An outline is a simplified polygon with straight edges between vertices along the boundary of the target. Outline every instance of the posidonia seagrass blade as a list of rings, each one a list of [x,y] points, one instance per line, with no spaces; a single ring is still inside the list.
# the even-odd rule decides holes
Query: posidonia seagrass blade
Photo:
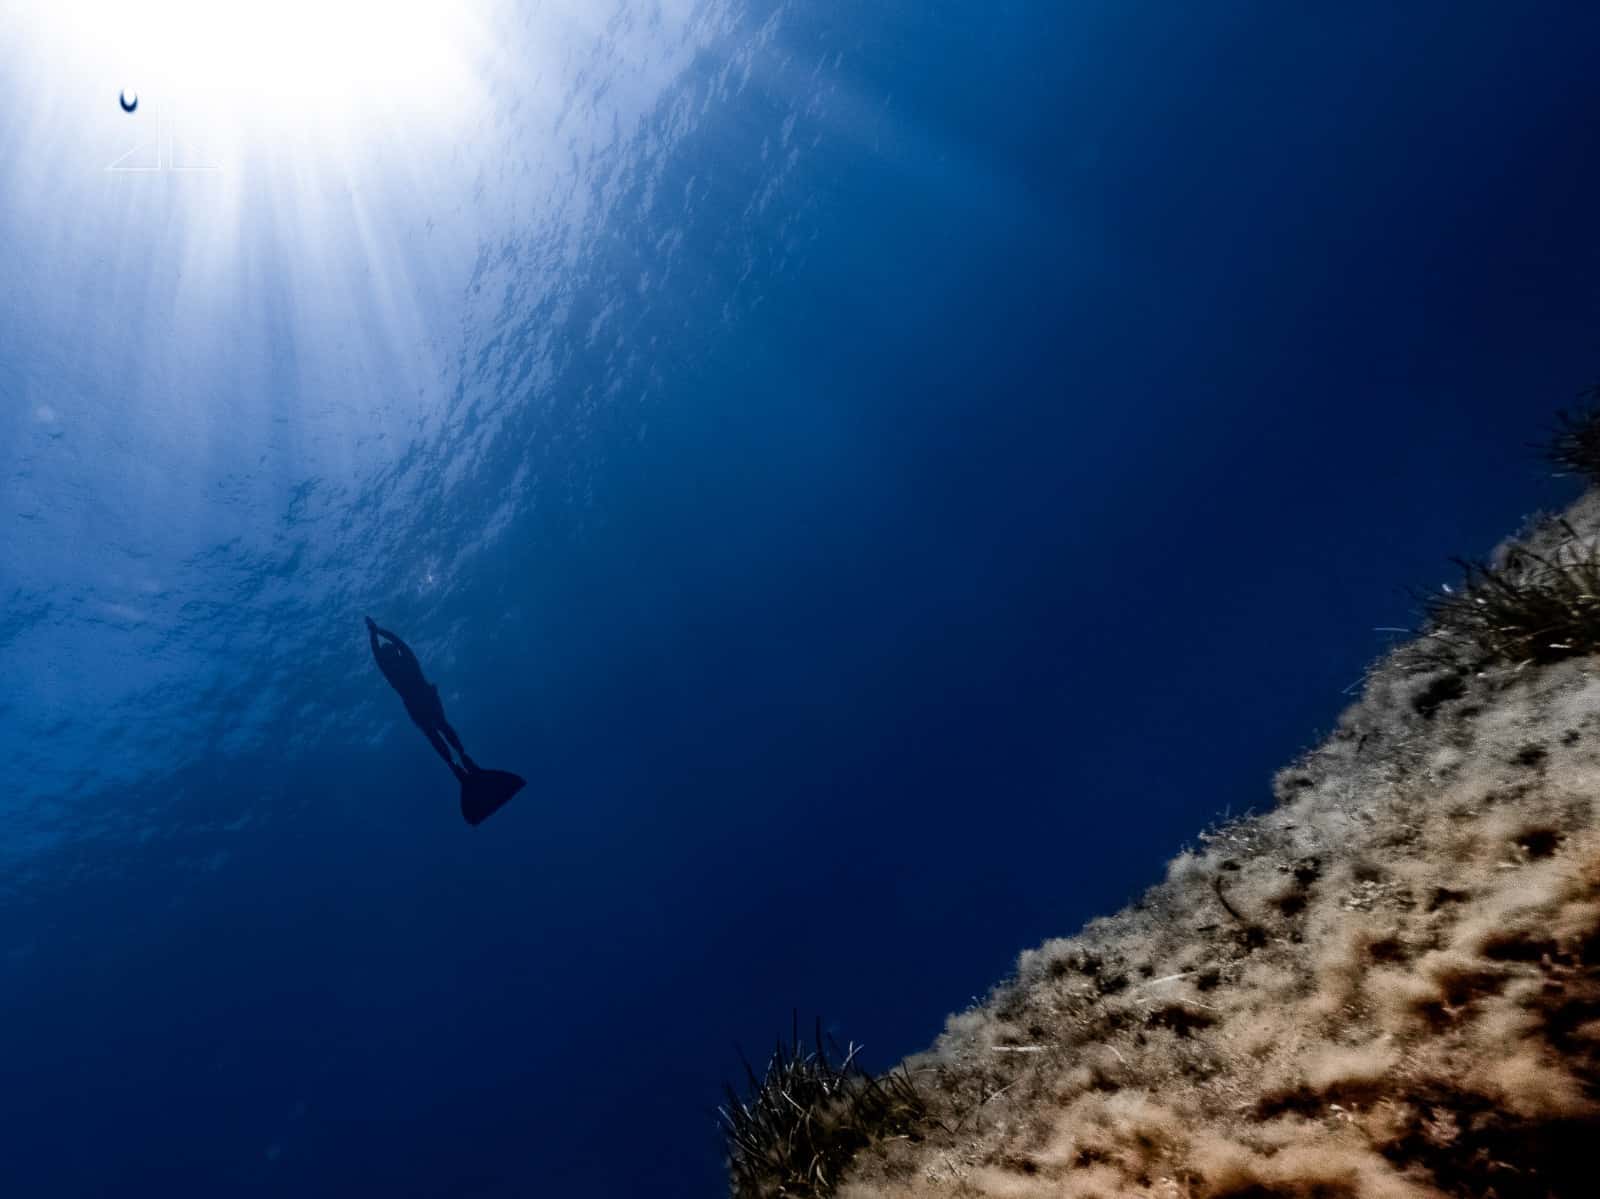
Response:
[[[909,1076],[902,1069],[876,1080],[857,1065],[860,1048],[852,1042],[844,1051],[823,1034],[820,1019],[814,1028],[814,1049],[808,1050],[799,1039],[796,1016],[789,1043],[777,1042],[762,1076],[740,1055],[748,1090],[742,1098],[731,1083],[723,1083],[725,1105],[718,1108],[735,1199],[781,1195],[804,1199],[820,1199],[831,1194],[851,1157],[874,1141],[890,1136],[914,1137],[927,1111]]]
[[[1440,659],[1474,667],[1496,662],[1543,664],[1578,655],[1600,652],[1600,546],[1577,537],[1567,526],[1571,539],[1557,552],[1545,555],[1525,546],[1511,546],[1496,564],[1455,558],[1464,575],[1461,585],[1423,596],[1429,644]]]
[[[1578,406],[1557,413],[1555,433],[1541,447],[1545,456],[1561,473],[1582,476],[1592,483],[1600,483],[1600,384],[1580,393]]]

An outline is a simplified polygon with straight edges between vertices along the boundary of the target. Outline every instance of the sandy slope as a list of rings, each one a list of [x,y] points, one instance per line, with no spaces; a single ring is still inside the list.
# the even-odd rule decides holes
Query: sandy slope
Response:
[[[1206,833],[1134,907],[1021,955],[1017,974],[980,1006],[951,1018],[936,1047],[907,1064],[934,1099],[937,1125],[926,1140],[890,1142],[859,1156],[841,1193],[847,1199],[911,1197],[1215,1196],[1417,1199],[1424,1196],[1600,1196],[1600,904],[1600,657],[1575,658],[1546,668],[1499,666],[1458,676],[1422,665],[1413,644],[1381,662],[1329,741],[1278,775],[1276,809]],[[1600,534],[1600,499],[1591,494],[1567,515],[1583,538]]]

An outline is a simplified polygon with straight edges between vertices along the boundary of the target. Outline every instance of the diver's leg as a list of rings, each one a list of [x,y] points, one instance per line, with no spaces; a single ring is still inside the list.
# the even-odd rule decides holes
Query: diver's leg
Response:
[[[441,714],[438,722],[440,731],[461,757],[462,762],[468,771],[475,772],[479,769],[464,749],[456,733],[448,722]]]
[[[466,772],[456,763],[443,739],[439,735],[437,730],[430,728],[424,728],[424,732],[435,749],[444,760],[458,779],[464,781]]]

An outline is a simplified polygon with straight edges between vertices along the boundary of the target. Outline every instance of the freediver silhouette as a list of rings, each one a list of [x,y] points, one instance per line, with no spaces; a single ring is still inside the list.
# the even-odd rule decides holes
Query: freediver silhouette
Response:
[[[416,655],[399,636],[378,626],[369,615],[365,619],[372,653],[385,678],[400,696],[408,714],[450,768],[461,786],[461,812],[467,823],[476,826],[511,799],[525,784],[525,780],[510,772],[482,769],[470,758],[447,718],[436,686],[426,679]],[[460,762],[451,754],[452,747]]]

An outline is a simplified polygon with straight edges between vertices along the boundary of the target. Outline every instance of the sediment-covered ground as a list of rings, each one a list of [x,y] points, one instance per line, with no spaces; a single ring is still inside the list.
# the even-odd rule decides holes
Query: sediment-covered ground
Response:
[[[838,1193],[847,1199],[1124,1197],[1388,1199],[1458,1196],[1510,1199],[1600,1195],[1600,656],[1578,655],[1548,664],[1473,661],[1467,649],[1422,638],[1381,661],[1329,740],[1278,775],[1274,809],[1208,831],[1135,906],[1022,954],[1016,975],[979,1006],[952,1017],[935,1047],[905,1064],[931,1109],[917,1135],[884,1139],[857,1155]],[[1600,500],[1593,494],[1524,541],[1545,557],[1595,557]]]

